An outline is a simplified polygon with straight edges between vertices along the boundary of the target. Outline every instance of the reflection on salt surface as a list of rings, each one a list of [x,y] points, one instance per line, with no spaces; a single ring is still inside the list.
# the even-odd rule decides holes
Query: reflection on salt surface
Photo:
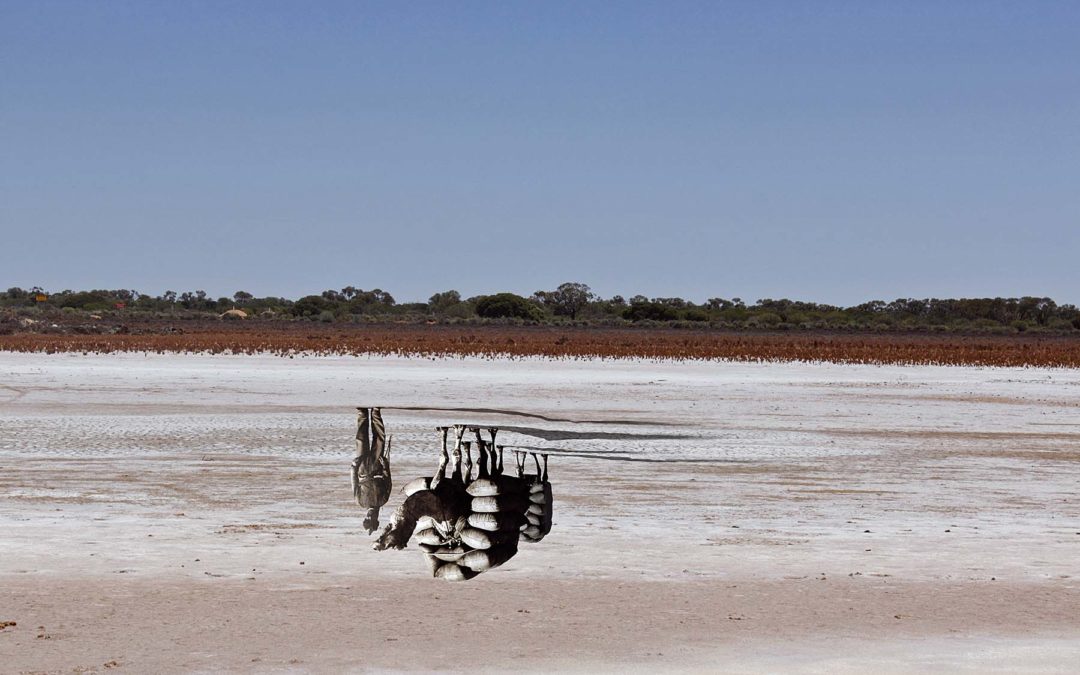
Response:
[[[414,535],[434,577],[452,581],[468,580],[515,557],[520,542],[535,543],[541,541],[551,530],[553,498],[548,475],[546,454],[515,452],[516,470],[504,471],[504,446],[495,445],[498,428],[487,428],[488,440],[484,440],[481,428],[457,425],[437,428],[441,441],[439,464],[433,476],[414,479],[404,486],[405,500],[378,536],[372,547],[377,550],[404,548]],[[464,440],[466,432],[474,435],[478,458],[474,466],[472,455],[473,442]],[[530,457],[536,472],[528,473],[526,464]],[[448,448],[451,428],[455,438],[453,449]]]

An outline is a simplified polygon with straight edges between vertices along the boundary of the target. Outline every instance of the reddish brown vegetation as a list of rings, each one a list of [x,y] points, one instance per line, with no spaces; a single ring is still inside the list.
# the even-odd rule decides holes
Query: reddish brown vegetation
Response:
[[[1080,367],[1080,340],[1074,338],[1013,336],[1005,337],[845,334],[757,334],[655,329],[580,329],[478,326],[474,327],[430,325],[331,326],[303,323],[253,323],[241,325],[189,322],[179,330],[171,326],[150,324],[125,326],[120,334],[22,333],[0,335],[0,350],[49,353],[62,352],[108,353],[113,352],[267,353],[285,356],[304,353],[324,355],[392,355],[426,357],[475,356],[493,358],[538,356],[553,358],[638,358],[668,360],[725,359],[743,361],[825,361],[841,363]]]

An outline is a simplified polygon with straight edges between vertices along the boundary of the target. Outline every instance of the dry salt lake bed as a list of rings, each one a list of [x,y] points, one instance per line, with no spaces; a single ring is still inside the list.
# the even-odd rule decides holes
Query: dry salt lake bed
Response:
[[[157,355],[0,354],[0,626],[0,672],[285,672],[538,670],[786,672],[1076,672],[1080,666],[1080,370],[724,363]],[[499,443],[549,452],[556,524],[547,538],[492,572],[458,585],[431,578],[414,544],[404,551],[372,552],[348,486],[356,405],[382,405],[392,443],[395,487],[435,466],[435,425],[462,422],[499,426]],[[396,491],[382,519],[403,497]]]

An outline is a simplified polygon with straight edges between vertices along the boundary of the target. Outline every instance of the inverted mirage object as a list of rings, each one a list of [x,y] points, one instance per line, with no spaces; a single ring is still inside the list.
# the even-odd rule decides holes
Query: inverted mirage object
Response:
[[[379,527],[379,511],[387,502],[391,493],[392,483],[389,458],[390,440],[386,436],[384,423],[379,408],[358,408],[358,419],[355,456],[351,466],[351,480],[353,496],[359,505],[366,509],[364,525],[366,531],[369,535]]]
[[[439,464],[434,476],[414,479],[403,487],[407,499],[394,513],[389,524],[380,532],[372,547],[377,550],[404,548],[414,534],[434,577],[452,581],[467,580],[504,563],[517,554],[519,542],[540,542],[552,527],[552,492],[547,473],[547,455],[543,455],[543,469],[536,453],[530,453],[536,473],[526,473],[526,453],[515,452],[516,468],[513,475],[504,473],[503,447],[495,444],[498,428],[485,429],[491,440],[484,440],[480,427],[457,426],[436,428],[442,440]],[[466,432],[474,434],[478,458],[474,467],[472,455],[472,442],[463,440]],[[451,428],[456,438],[452,452],[447,448]],[[445,475],[448,464],[452,470],[450,476]]]

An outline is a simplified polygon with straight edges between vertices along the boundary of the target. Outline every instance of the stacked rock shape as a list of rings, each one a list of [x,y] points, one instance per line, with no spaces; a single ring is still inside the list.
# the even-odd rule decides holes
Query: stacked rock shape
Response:
[[[491,475],[469,481],[465,489],[470,498],[468,513],[452,523],[448,521],[437,522],[429,517],[422,517],[417,523],[416,538],[434,577],[454,581],[470,579],[481,573],[501,565],[518,553],[518,541],[538,542],[550,531],[552,522],[552,487],[539,472],[534,475]],[[430,489],[430,479],[422,478],[410,482],[404,489],[407,495]]]

